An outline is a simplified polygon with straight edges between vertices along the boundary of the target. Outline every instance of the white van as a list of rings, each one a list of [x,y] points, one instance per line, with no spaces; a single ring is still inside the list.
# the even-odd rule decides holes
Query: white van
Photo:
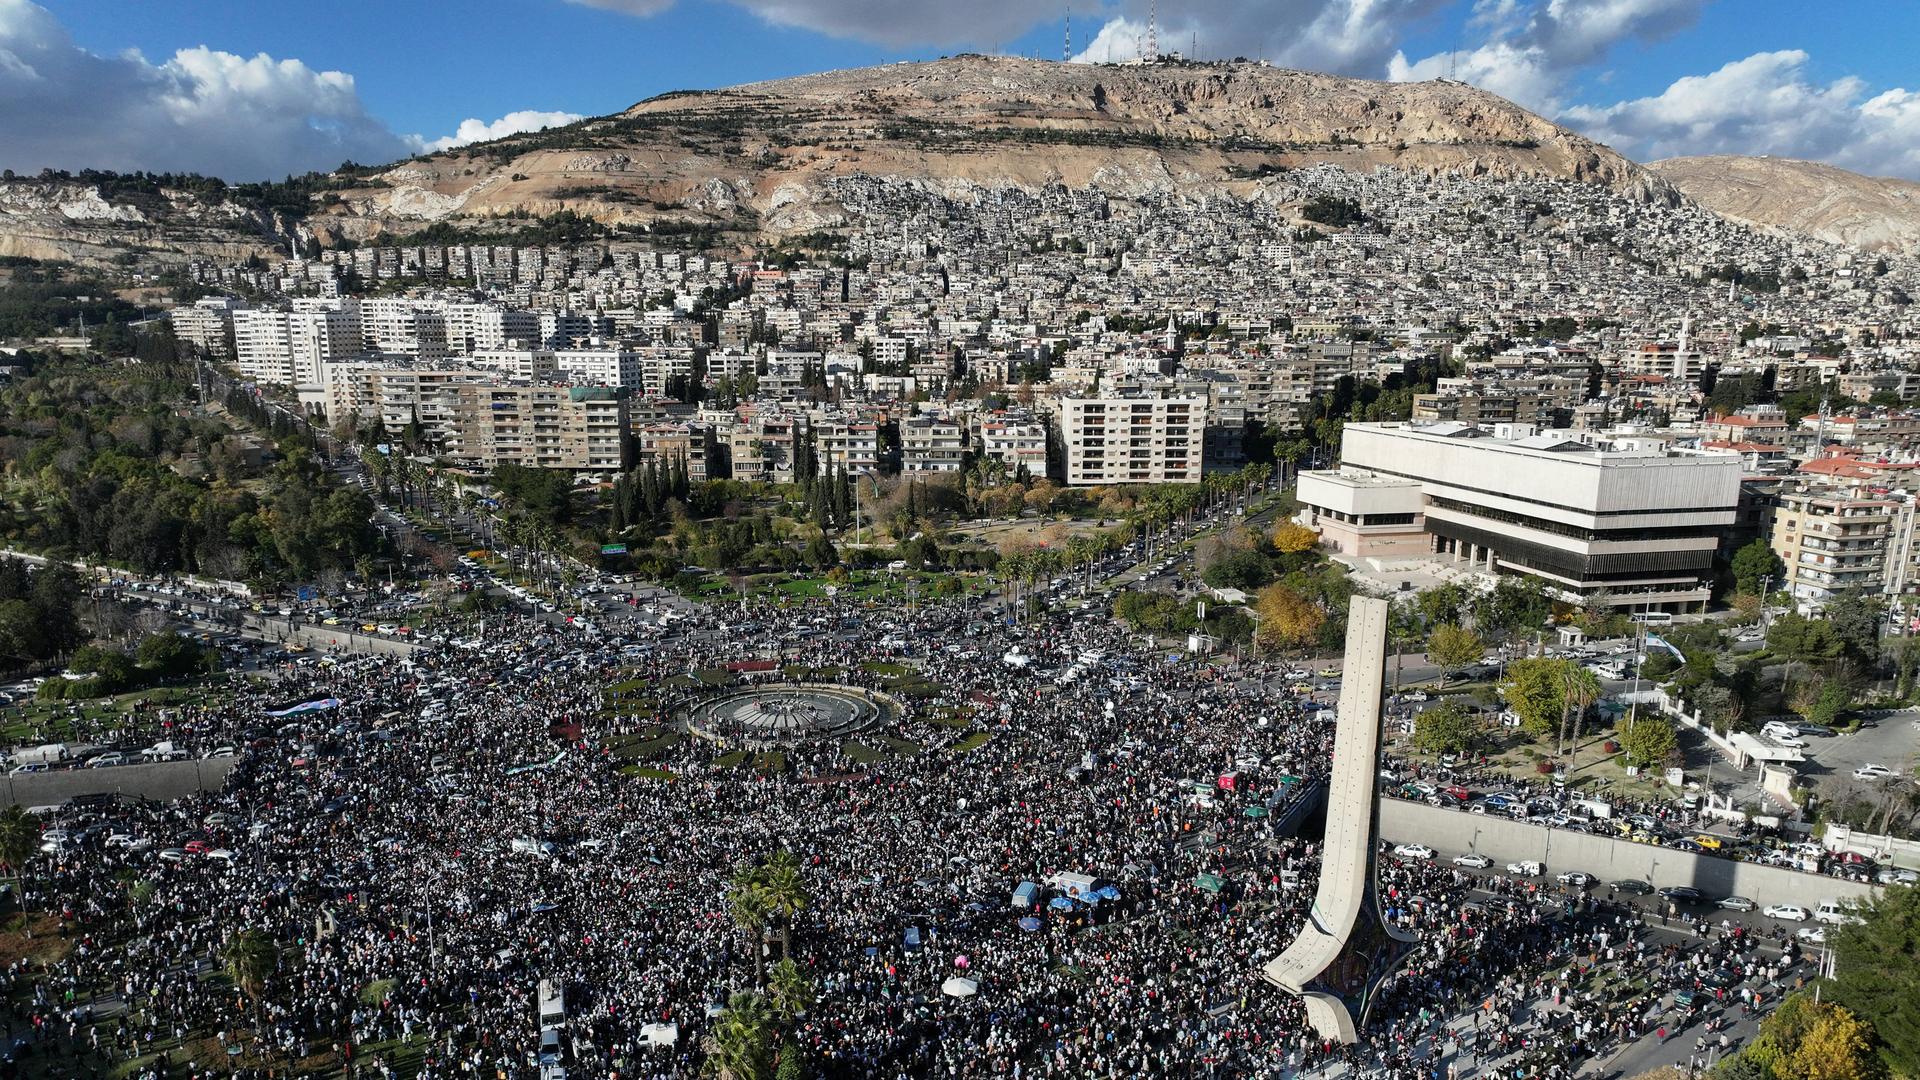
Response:
[[[1856,921],[1856,916],[1852,913],[1850,905],[1834,899],[1827,899],[1820,902],[1813,914],[1814,920],[1820,923],[1838,925]]]

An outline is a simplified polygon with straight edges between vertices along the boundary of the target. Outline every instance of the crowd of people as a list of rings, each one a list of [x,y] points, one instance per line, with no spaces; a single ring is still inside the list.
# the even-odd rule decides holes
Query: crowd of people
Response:
[[[1317,844],[1290,828],[1330,765],[1334,720],[1262,687],[1261,671],[1147,651],[1104,614],[1055,612],[1017,624],[980,599],[880,610],[829,598],[746,612],[765,633],[585,640],[567,627],[495,613],[480,647],[288,665],[239,682],[221,702],[170,714],[172,737],[196,749],[233,744],[241,753],[222,790],[174,802],[65,808],[52,822],[75,837],[22,875],[24,908],[58,915],[74,947],[54,965],[13,967],[15,1072],[90,1077],[140,1058],[134,1076],[265,1075],[290,1063],[357,1076],[539,1077],[537,985],[547,979],[565,991],[568,1077],[688,1077],[700,1072],[717,1007],[759,978],[758,949],[781,952],[780,936],[743,930],[729,907],[736,867],[784,850],[799,858],[808,898],[786,945],[818,995],[791,1032],[813,1076],[1281,1076],[1347,1067],[1394,1076],[1555,1076],[1684,1017],[1668,1013],[1679,989],[1718,990],[1781,979],[1799,961],[1795,943],[1694,927],[1694,944],[1585,894],[1382,856],[1381,903],[1421,943],[1374,1001],[1362,1042],[1343,1048],[1313,1033],[1298,1002],[1259,977],[1305,921],[1317,875]],[[654,739],[644,761],[627,753],[640,737],[674,732],[690,676],[778,653],[770,679],[803,678],[894,692],[905,708],[857,734],[868,755],[835,743],[791,746],[776,768],[700,738]],[[1068,872],[1111,884],[1118,899],[1015,908],[1014,888]],[[251,930],[277,946],[275,970],[253,989],[216,977],[227,942]],[[339,704],[276,718],[267,711],[328,698]],[[978,988],[970,997],[942,993],[956,973]],[[1068,681],[1039,674],[1077,664],[1088,674]],[[825,624],[833,631],[797,636],[777,629]],[[668,1046],[648,1033],[675,1024]]]

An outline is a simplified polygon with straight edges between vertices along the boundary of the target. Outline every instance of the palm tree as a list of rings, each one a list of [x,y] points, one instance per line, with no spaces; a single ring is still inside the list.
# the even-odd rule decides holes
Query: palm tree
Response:
[[[38,847],[40,830],[37,821],[18,804],[0,810],[0,863],[4,863],[12,873],[22,912],[27,912],[24,885],[26,865]]]
[[[1586,710],[1603,696],[1604,692],[1596,676],[1585,668],[1570,664],[1574,672],[1563,685],[1563,692],[1572,702],[1574,711],[1571,744],[1572,760],[1569,764],[1569,775],[1576,765],[1580,747],[1579,741]]]
[[[221,956],[224,968],[236,987],[253,1001],[257,1018],[258,1006],[268,976],[276,969],[279,958],[278,948],[266,934],[256,929],[245,929],[232,934],[222,947]]]
[[[756,986],[765,986],[765,928],[773,913],[773,907],[760,880],[758,868],[742,867],[736,871],[731,884],[730,909],[736,925],[746,932],[754,961]]]
[[[717,1019],[707,1042],[706,1071],[723,1080],[764,1080],[772,1075],[769,1045],[774,1018],[764,997],[757,993],[740,992],[732,995],[725,1009]]]
[[[808,1012],[818,998],[812,982],[791,958],[784,958],[772,966],[769,977],[769,987],[774,1011],[785,1021],[790,1022]]]
[[[779,919],[783,959],[791,956],[791,932],[794,919],[810,905],[810,895],[801,876],[801,865],[799,859],[786,849],[781,849],[770,857],[758,876],[759,887],[770,910]]]

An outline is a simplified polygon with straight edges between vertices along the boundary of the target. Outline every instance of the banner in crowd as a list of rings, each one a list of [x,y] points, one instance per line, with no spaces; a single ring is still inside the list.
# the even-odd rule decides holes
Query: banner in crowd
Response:
[[[312,712],[324,711],[339,707],[342,703],[339,699],[331,697],[293,702],[282,707],[266,710],[266,716],[280,718]]]

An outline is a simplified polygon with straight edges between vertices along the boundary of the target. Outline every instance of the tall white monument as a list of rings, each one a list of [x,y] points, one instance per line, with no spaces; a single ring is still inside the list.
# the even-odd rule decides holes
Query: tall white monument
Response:
[[[1375,887],[1377,820],[1377,780],[1390,603],[1385,599],[1356,596],[1351,601],[1335,746],[1329,781],[1321,876],[1307,923],[1289,948],[1263,968],[1264,977],[1302,1000],[1310,1023],[1324,1037],[1344,1043],[1355,1042],[1379,985],[1405,957],[1416,938],[1386,923],[1380,913]]]

